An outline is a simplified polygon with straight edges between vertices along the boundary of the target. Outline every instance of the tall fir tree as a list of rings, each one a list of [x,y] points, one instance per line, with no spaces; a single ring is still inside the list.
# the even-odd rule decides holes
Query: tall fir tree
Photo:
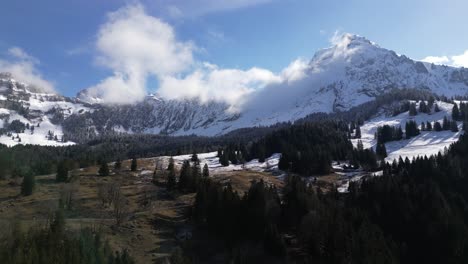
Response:
[[[203,175],[202,173],[203,178],[208,178],[209,176],[209,169],[207,164],[205,162],[203,169]]]
[[[131,162],[131,171],[136,171],[137,169],[137,159],[135,158],[133,158]]]
[[[107,162],[103,160],[104,161],[101,161],[100,167],[98,172],[99,176],[109,176],[110,173],[109,168]]]
[[[409,111],[409,115],[412,116],[416,116],[417,114],[416,104],[415,103],[411,103],[410,106]]]
[[[67,162],[64,160],[63,160],[59,162],[57,166],[56,179],[57,182],[67,182],[68,180],[68,172],[69,170]]]
[[[168,190],[174,190],[176,186],[177,182],[176,181],[175,166],[173,157],[170,157],[168,166],[167,171],[168,171],[167,178],[166,186]]]
[[[360,139],[361,137],[361,130],[359,124],[356,128],[355,134],[355,138]]]
[[[191,157],[191,161],[194,162],[199,162],[199,159],[197,153],[194,152]]]
[[[120,171],[122,163],[120,158],[118,159],[117,160],[114,165],[114,169],[118,171],[119,169]]]
[[[457,103],[454,103],[454,105],[452,109],[452,119],[457,121],[460,120],[460,113]]]
[[[182,165],[180,172],[179,180],[178,183],[178,187],[180,191],[183,191],[187,189],[189,185],[191,174],[190,162],[187,160],[185,160]]]
[[[376,155],[381,159],[383,159],[387,157],[387,153],[386,148],[384,143],[382,143],[378,142],[376,146]]]
[[[450,129],[452,132],[456,132],[460,131],[458,129],[457,121],[453,120],[452,120],[450,125]]]
[[[32,194],[34,190],[35,186],[35,177],[31,170],[27,169],[25,169],[22,173],[23,177],[23,181],[21,185],[21,194],[25,196],[28,196]]]

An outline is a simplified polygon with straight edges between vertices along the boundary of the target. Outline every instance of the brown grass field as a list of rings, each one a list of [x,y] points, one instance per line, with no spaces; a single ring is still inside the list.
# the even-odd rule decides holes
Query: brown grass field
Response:
[[[127,249],[138,263],[152,263],[157,259],[161,259],[168,256],[173,248],[178,242],[176,238],[177,231],[190,225],[187,217],[187,213],[194,200],[195,194],[179,195],[172,195],[168,194],[163,184],[156,185],[151,182],[156,159],[139,159],[137,172],[130,172],[130,160],[123,162],[121,170],[117,172],[111,171],[111,176],[103,177],[98,176],[98,166],[70,171],[71,183],[55,183],[55,174],[49,175],[36,176],[36,186],[33,195],[26,197],[20,195],[20,180],[9,179],[0,181],[0,232],[8,232],[13,224],[19,224],[22,229],[45,226],[52,213],[59,207],[59,199],[64,188],[73,188],[74,192],[71,209],[65,211],[67,226],[67,230],[76,231],[82,228],[91,228],[100,232],[114,250]],[[118,228],[111,206],[105,206],[99,198],[98,191],[98,185],[103,183],[117,183],[127,200],[127,219]],[[262,179],[266,182],[281,187],[283,183],[277,178],[262,172],[240,171],[233,172],[211,173],[211,177],[221,182],[229,182],[241,194],[248,189],[252,180],[258,180]],[[158,182],[165,182],[161,177]],[[113,169],[113,163],[108,164]]]

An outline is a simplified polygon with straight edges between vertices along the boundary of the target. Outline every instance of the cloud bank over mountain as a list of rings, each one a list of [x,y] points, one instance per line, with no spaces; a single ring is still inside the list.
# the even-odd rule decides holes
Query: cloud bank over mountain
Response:
[[[456,67],[468,67],[468,50],[465,51],[465,52],[459,55],[447,56],[428,56],[422,59],[421,61],[441,65],[446,65]]]
[[[203,103],[211,100],[228,103],[235,109],[239,108],[245,100],[245,96],[270,84],[282,82],[284,78],[299,78],[301,73],[296,71],[302,67],[298,61],[293,63],[281,73],[276,74],[266,69],[255,67],[246,70],[223,68],[207,62],[198,61],[194,58],[197,48],[194,43],[177,40],[176,34],[172,26],[158,18],[149,15],[141,4],[135,4],[126,6],[108,15],[107,20],[100,28],[96,38],[97,64],[111,70],[113,74],[86,90],[89,96],[99,98],[101,102],[123,104],[134,103],[142,100],[147,93],[147,79],[154,76],[159,82],[158,94],[169,99],[190,98],[199,98]]]
[[[37,67],[41,63],[38,59],[30,55],[19,47],[12,47],[7,50],[8,59],[0,59],[0,72],[8,72],[12,74],[16,78],[22,81],[30,84],[46,92],[50,93],[54,93],[55,89],[53,83],[47,80],[42,76]]]

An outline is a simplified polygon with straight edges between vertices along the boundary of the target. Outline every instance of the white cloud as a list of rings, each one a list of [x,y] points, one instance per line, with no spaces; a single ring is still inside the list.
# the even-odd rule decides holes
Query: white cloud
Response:
[[[156,7],[165,6],[169,6],[168,11],[169,16],[176,19],[186,17],[196,17],[214,13],[227,11],[254,6],[271,2],[274,0],[189,0],[191,1],[183,0],[159,0],[154,2]]]
[[[12,47],[6,52],[11,58],[8,60],[4,59],[0,59],[0,72],[8,72],[12,74],[17,80],[28,84],[41,90],[45,92],[55,93],[54,85],[49,81],[45,80],[37,69],[36,67],[39,63],[39,60],[25,52],[25,51],[18,47]]]
[[[431,63],[438,64],[446,64],[450,61],[448,57],[446,56],[439,56],[441,57],[435,56],[428,56],[424,58],[420,61]]]
[[[114,75],[102,81],[97,85],[89,88],[90,93],[100,96],[106,103],[132,103],[140,100],[146,95],[146,79],[151,76],[160,77],[179,73],[187,69],[193,62],[192,52],[194,48],[192,43],[181,42],[176,39],[173,29],[169,24],[147,14],[141,4],[124,7],[108,15],[106,23],[101,26],[97,36],[96,48],[99,54],[97,58],[98,64],[111,69]]]
[[[451,57],[445,56],[428,56],[422,59],[421,61],[431,63],[442,65],[447,65],[455,67],[468,67],[468,50],[466,50],[463,54],[450,56]]]
[[[238,110],[245,102],[248,94],[262,89],[266,86],[283,82],[292,82],[303,78],[308,65],[305,61],[300,59],[293,62],[278,75],[268,70],[255,67],[246,70],[221,68],[216,65],[205,62],[197,62],[193,57],[195,46],[190,42],[182,42],[177,40],[173,29],[169,24],[147,14],[142,6],[138,4],[133,6],[127,6],[109,15],[105,24],[100,27],[96,43],[96,47],[99,55],[96,60],[101,65],[112,70],[113,74],[96,85],[88,89],[88,95],[99,98],[106,103],[133,103],[143,99],[147,92],[147,78],[156,77],[159,83],[158,93],[168,99],[177,99],[198,98],[202,102],[207,102],[212,100],[228,103],[233,111]]]
[[[39,60],[31,56],[25,52],[25,51],[18,47],[12,47],[8,49],[8,54],[15,58],[22,60],[29,61],[30,61],[36,64],[39,64]]]
[[[451,57],[452,61],[452,65],[458,67],[468,67],[468,50],[466,50],[463,54],[454,56]]]
[[[292,81],[296,81],[302,79],[306,76],[307,72],[306,72],[309,67],[309,66],[308,62],[304,59],[301,59],[301,58],[294,61],[287,67],[282,71],[281,75],[283,80],[290,82]]]
[[[248,70],[230,69],[221,69],[212,64],[204,63],[203,66],[199,66],[195,71],[183,78],[177,78],[172,76],[168,76],[162,79],[160,87],[158,91],[163,97],[171,99],[192,98],[199,98],[203,103],[211,100],[225,102],[231,105],[233,111],[237,111],[245,101],[247,95],[256,90],[264,87],[269,84],[280,82],[281,78],[270,71],[254,67]]]

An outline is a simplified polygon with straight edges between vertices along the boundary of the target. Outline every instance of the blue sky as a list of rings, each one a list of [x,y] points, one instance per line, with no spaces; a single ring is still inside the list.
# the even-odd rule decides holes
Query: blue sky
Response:
[[[271,79],[298,58],[309,60],[318,49],[330,46],[329,40],[336,31],[355,33],[366,37],[382,46],[415,59],[421,59],[432,56],[429,60],[449,64],[453,63],[452,56],[461,56],[468,48],[468,30],[466,20],[467,1],[458,0],[448,1],[423,0],[405,1],[388,1],[352,0],[348,1],[274,0],[146,0],[136,1],[114,0],[43,0],[39,1],[15,0],[2,3],[0,50],[0,66],[18,63],[29,67],[30,74],[51,83],[58,92],[72,96],[82,89],[92,87],[101,93],[110,92],[120,95],[117,90],[128,92],[137,98],[143,93],[155,91],[164,84],[168,88],[162,89],[165,93],[171,93],[171,87],[192,84],[189,80],[197,79],[197,84],[187,93],[198,93],[201,86],[211,85],[212,80],[239,79],[249,79],[248,84],[232,81],[236,89],[247,89],[245,86]],[[158,41],[164,41],[166,46],[156,55],[146,59],[139,54],[124,51],[126,60],[119,58],[119,46],[109,41],[128,41],[123,37],[116,36],[117,32],[110,33],[112,26],[117,27],[121,21],[133,22],[125,16],[132,16],[138,21],[148,21],[148,29],[140,34],[170,34],[159,38],[150,38],[145,46],[136,45],[150,51],[160,48]],[[111,19],[108,13],[121,11],[115,19]],[[160,25],[160,30],[153,31],[151,27]],[[173,44],[178,47],[174,50],[169,47]],[[127,36],[132,36],[130,27]],[[174,61],[168,66],[165,61]],[[216,70],[218,75],[211,74]]]

